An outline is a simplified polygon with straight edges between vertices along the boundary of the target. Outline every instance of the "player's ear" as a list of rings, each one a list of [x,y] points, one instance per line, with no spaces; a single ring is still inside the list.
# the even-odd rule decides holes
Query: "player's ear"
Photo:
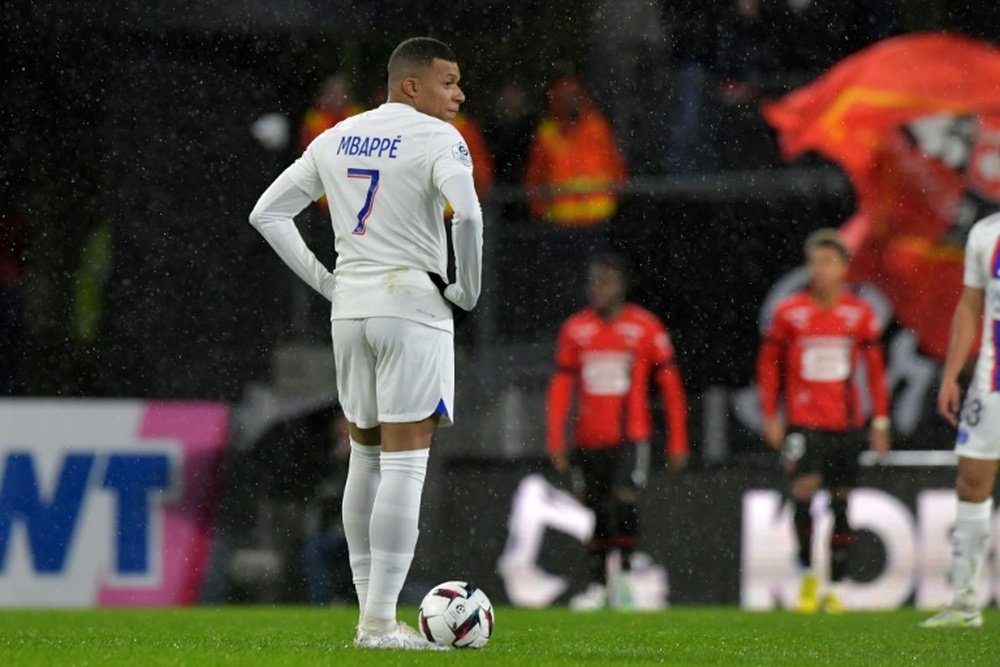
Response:
[[[419,87],[419,82],[416,76],[405,76],[401,82],[403,94],[409,98],[415,98]]]

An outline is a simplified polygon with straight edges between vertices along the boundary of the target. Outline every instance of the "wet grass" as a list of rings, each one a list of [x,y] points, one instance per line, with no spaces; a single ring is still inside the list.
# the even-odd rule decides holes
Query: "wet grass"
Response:
[[[561,609],[540,611],[498,609],[495,635],[485,650],[427,654],[354,650],[350,645],[356,613],[348,608],[230,607],[159,610],[0,611],[0,666],[123,665],[361,665],[483,664],[502,665],[752,665],[951,665],[996,664],[1000,635],[1000,610],[988,611],[985,628],[977,630],[921,630],[916,624],[928,614],[911,610],[804,617],[783,612],[753,613],[730,608],[677,608],[658,614],[607,613],[579,615]],[[416,616],[413,609],[403,609],[403,619]]]

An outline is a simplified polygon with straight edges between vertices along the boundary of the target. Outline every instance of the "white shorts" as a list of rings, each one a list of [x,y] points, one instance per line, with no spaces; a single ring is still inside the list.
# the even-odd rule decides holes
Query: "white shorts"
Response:
[[[401,318],[374,317],[363,319],[340,319],[332,321],[332,336],[339,400],[347,420],[360,428],[371,428],[383,423],[417,422],[436,414],[440,415],[440,427],[453,424],[454,382],[455,373],[453,335],[449,332]]]
[[[956,440],[955,451],[958,456],[974,459],[1000,460],[1000,392],[984,392],[970,389],[963,404]]]

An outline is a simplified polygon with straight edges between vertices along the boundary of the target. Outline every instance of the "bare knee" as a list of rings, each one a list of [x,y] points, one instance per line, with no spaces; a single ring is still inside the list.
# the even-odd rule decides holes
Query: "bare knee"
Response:
[[[355,442],[361,445],[368,446],[377,446],[381,445],[381,428],[378,426],[364,429],[360,428],[354,424],[350,422],[349,427],[350,438]]]
[[[409,451],[429,448],[438,425],[440,419],[440,415],[432,415],[427,418],[416,422],[396,423],[382,423],[381,428],[382,446],[384,452]]]
[[[983,502],[992,497],[997,468],[997,461],[960,458],[956,483],[956,489],[959,500],[965,502],[978,503]]]
[[[822,484],[822,478],[816,474],[808,474],[794,478],[791,485],[791,496],[797,501],[803,502],[811,500]]]
[[[959,475],[956,481],[956,489],[959,500],[964,502],[977,503],[983,502],[989,499],[992,495],[992,484],[985,484],[982,479],[973,477],[966,477]]]

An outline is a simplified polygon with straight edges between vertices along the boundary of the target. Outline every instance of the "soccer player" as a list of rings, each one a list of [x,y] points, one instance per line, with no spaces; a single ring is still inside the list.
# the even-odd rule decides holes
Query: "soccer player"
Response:
[[[864,417],[854,373],[863,359],[873,408],[867,439],[870,449],[882,455],[890,448],[889,403],[879,324],[871,306],[844,287],[851,257],[834,229],[821,229],[812,233],[804,244],[810,287],[783,300],[776,308],[759,351],[757,373],[763,420],[762,436],[769,446],[780,451],[791,480],[790,495],[794,505],[794,523],[798,544],[798,557],[803,573],[796,611],[812,614],[821,608],[830,613],[843,612],[838,585],[845,579],[853,535],[848,519],[848,497],[859,475],[858,457],[864,446]],[[810,505],[816,492],[825,485],[829,490],[834,523],[830,543],[830,584],[821,588],[819,576],[812,566],[813,518]],[[779,411],[779,398],[783,398],[787,426]]]
[[[950,606],[922,623],[923,627],[980,627],[984,621],[981,611],[985,592],[981,575],[991,544],[991,524],[994,489],[1000,452],[1000,375],[997,347],[1000,342],[1000,214],[993,214],[975,223],[969,234],[965,248],[963,290],[952,317],[951,333],[937,400],[939,413],[954,426],[958,427],[955,448],[958,458],[956,489],[958,498],[956,523],[953,535],[951,581],[953,598]],[[981,328],[981,343],[973,376],[959,415],[961,391],[957,380],[969,357],[979,325]]]
[[[465,98],[459,85],[460,71],[453,50],[435,39],[417,37],[401,42],[388,60],[388,101],[375,109],[344,120],[314,140],[298,160],[282,173],[263,194],[249,218],[287,265],[304,281],[331,301],[332,337],[339,399],[349,423],[351,450],[342,515],[361,612],[354,645],[374,648],[439,649],[396,618],[396,604],[411,563],[417,541],[419,509],[431,441],[437,427],[449,425],[454,417],[453,306],[468,311],[477,303],[481,285],[482,215],[474,187],[469,150],[451,122]],[[336,270],[331,274],[307,247],[292,218],[324,194],[328,198],[337,254]],[[446,198],[454,209],[455,283],[444,285],[447,268],[446,232],[442,216]]]
[[[662,396],[668,424],[667,462],[674,471],[685,467],[688,454],[685,394],[667,330],[651,312],[625,300],[628,283],[625,262],[617,255],[603,252],[589,261],[587,288],[590,306],[568,318],[559,332],[555,358],[556,369],[550,383],[547,400],[547,448],[552,466],[562,474],[571,470],[575,489],[595,515],[594,534],[588,546],[591,581],[586,589],[570,601],[575,610],[596,610],[611,605],[624,608],[632,607],[630,572],[632,551],[639,534],[638,494],[648,478],[652,424],[648,398],[650,377],[654,377]],[[611,546],[620,550],[622,575],[609,592],[606,559]],[[575,393],[577,401],[572,454],[567,455],[566,426]]]

